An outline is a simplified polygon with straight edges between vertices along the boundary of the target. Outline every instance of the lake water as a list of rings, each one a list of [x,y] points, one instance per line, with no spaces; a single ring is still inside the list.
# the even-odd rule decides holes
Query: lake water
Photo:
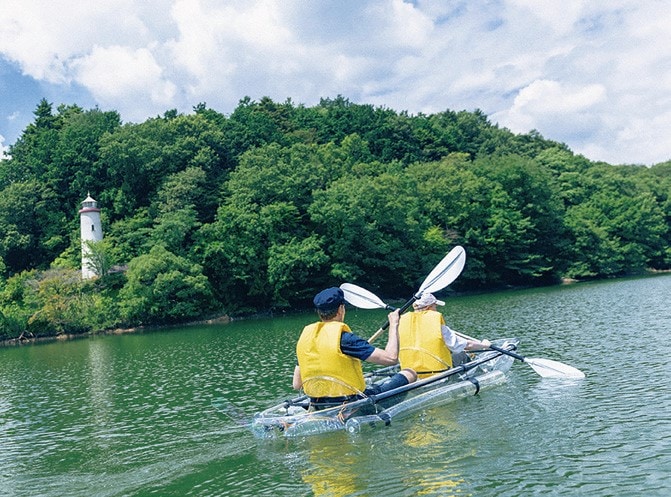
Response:
[[[0,349],[0,496],[52,497],[189,496],[591,496],[671,496],[671,274],[466,297],[448,297],[444,312],[451,327],[481,338],[518,337],[520,353],[528,357],[555,359],[585,371],[585,380],[542,380],[527,364],[515,362],[506,384],[438,408],[429,408],[377,430],[352,435],[339,432],[304,438],[275,441],[256,440],[243,424],[253,413],[293,394],[290,385],[295,343],[303,326],[315,318],[312,314],[231,323]],[[348,310],[347,320],[354,330],[369,337],[385,319],[386,311]],[[226,416],[211,406],[222,399],[232,406]]]

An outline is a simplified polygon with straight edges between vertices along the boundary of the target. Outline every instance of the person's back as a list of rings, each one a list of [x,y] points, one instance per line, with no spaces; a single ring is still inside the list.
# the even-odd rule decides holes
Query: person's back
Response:
[[[424,378],[451,368],[452,364],[452,355],[443,338],[441,328],[445,323],[442,315],[435,310],[423,309],[402,315],[399,324],[399,359],[401,368],[411,368],[418,374],[419,378]]]
[[[471,360],[465,351],[486,349],[492,344],[487,340],[481,341],[464,338],[447,326],[441,313],[437,311],[437,305],[444,306],[445,302],[437,299],[430,293],[426,293],[413,303],[414,311],[402,316],[399,325],[399,358],[402,368],[412,368],[421,379],[446,370]]]
[[[339,288],[331,287],[317,294],[313,301],[321,322],[314,323],[305,327],[296,346],[297,360],[292,383],[295,389],[303,389],[310,399],[313,406],[317,408],[329,406],[388,391],[415,381],[417,377],[414,371],[407,369],[400,371],[383,383],[366,387],[361,365],[361,360],[384,366],[398,364],[398,333],[399,311],[394,311],[388,315],[390,325],[387,345],[383,350],[373,346],[360,337],[354,334],[344,322],[345,312],[345,303],[343,291]]]
[[[327,397],[341,397],[361,394],[365,388],[365,384],[360,360],[342,353],[340,347],[343,331],[351,331],[346,324],[338,321],[321,321],[306,326],[298,341],[296,349],[303,380],[303,389],[306,395],[314,398]]]

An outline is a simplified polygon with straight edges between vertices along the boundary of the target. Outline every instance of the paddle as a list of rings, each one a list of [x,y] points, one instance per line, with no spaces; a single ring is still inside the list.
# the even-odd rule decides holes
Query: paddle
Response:
[[[524,357],[514,352],[504,349],[492,344],[490,347],[491,349],[512,357],[528,365],[539,375],[544,378],[553,378],[576,379],[585,378],[585,374],[577,368],[568,365],[554,360],[539,358],[530,358]],[[456,334],[467,340],[476,340],[471,337],[455,331]]]
[[[404,312],[417,300],[426,292],[431,293],[436,292],[444,288],[453,282],[461,273],[465,264],[466,254],[464,247],[456,246],[439,262],[429,274],[420,286],[415,295],[400,308],[400,313]],[[386,305],[372,293],[348,283],[344,283],[340,287],[343,291],[346,299],[349,303],[358,307],[369,309],[378,308],[385,308],[391,310],[396,309]],[[367,342],[372,343],[390,325],[387,320],[371,337]]]
[[[586,377],[583,372],[571,366],[554,360],[538,358],[526,358],[516,353],[506,349],[501,348],[495,345],[490,345],[491,349],[510,356],[527,364],[538,374],[542,377],[547,378],[560,378],[577,379]],[[349,283],[345,283],[341,286],[348,302],[357,307],[368,309],[381,308],[391,310],[395,309],[382,301],[378,296],[363,288]],[[465,339],[473,341],[479,341],[474,338],[459,332],[454,331],[455,334]]]
[[[356,307],[364,309],[375,309],[380,308],[394,311],[397,309],[389,305],[382,301],[378,296],[367,290],[359,286],[349,283],[344,283],[339,287],[344,291],[345,298],[348,302]]]

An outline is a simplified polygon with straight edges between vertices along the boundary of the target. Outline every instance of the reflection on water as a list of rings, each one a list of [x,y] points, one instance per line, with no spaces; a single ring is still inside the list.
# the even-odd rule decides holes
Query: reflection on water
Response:
[[[604,497],[614,495],[671,496],[671,370],[668,359],[671,353],[670,275],[446,299],[447,322],[470,335],[491,338],[517,335],[524,356],[553,359],[578,367],[588,375],[583,381],[541,379],[527,364],[515,363],[506,384],[458,401],[412,414],[387,426],[355,435],[343,433],[271,442],[257,440],[238,421],[293,394],[290,385],[295,359],[295,344],[301,329],[315,318],[310,314],[236,322],[230,324],[0,349],[0,495],[11,497],[249,496],[371,496],[460,495],[512,497],[524,495]],[[387,312],[350,310],[347,317],[353,330],[370,337]],[[212,405],[218,399],[231,407],[235,420],[222,415]]]
[[[281,461],[286,455],[291,457],[283,461],[299,473],[302,481],[310,487],[310,495],[336,497],[359,495],[459,495],[464,480],[452,466],[452,461],[462,459],[468,455],[460,450],[457,456],[449,454],[463,434],[463,428],[450,416],[444,417],[445,411],[432,413],[428,411],[429,422],[399,422],[397,428],[388,427],[352,436],[343,431],[281,443],[272,442],[265,456]]]
[[[349,445],[346,432],[336,433],[325,441],[323,437],[309,437],[304,441],[307,454],[307,464],[302,464],[301,474],[302,480],[311,487],[313,495],[317,497],[342,497],[354,495],[366,485],[357,481],[359,474],[358,469],[361,465],[361,452],[353,451]]]
[[[464,429],[450,414],[449,409],[434,409],[419,415],[418,419],[413,421],[405,432],[403,439],[404,446],[411,448],[416,452],[423,454],[418,464],[414,465],[403,478],[407,488],[417,488],[417,495],[441,495],[450,496],[459,494],[465,482],[463,477],[451,468],[450,455],[451,450],[457,449],[460,459],[468,454],[459,451],[458,444],[464,433]],[[427,422],[428,417],[432,422]]]

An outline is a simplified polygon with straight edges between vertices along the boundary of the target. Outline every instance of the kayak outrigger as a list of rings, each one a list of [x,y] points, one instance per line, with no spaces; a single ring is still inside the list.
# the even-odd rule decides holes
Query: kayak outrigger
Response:
[[[413,383],[373,396],[366,396],[325,409],[317,410],[310,406],[309,397],[302,395],[280,403],[256,414],[252,419],[251,428],[254,435],[261,438],[296,437],[341,430],[355,433],[367,428],[389,425],[393,419],[397,419],[410,412],[445,403],[460,398],[476,394],[485,389],[504,383],[514,358],[500,351],[490,350],[473,356],[469,362]],[[398,370],[398,366],[389,366],[367,374],[366,381],[370,384],[383,381]],[[511,352],[516,349],[518,343],[516,339],[497,340],[497,348]]]

